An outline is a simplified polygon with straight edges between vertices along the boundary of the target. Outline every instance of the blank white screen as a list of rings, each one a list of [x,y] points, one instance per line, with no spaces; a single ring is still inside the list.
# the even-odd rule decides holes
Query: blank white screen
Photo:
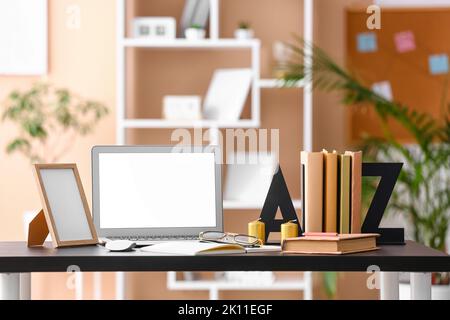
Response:
[[[74,173],[73,169],[41,169],[40,173],[45,191],[46,193],[58,236],[60,241],[89,240],[93,238],[86,215],[80,193]]]
[[[99,190],[100,228],[139,228],[192,227],[216,227],[215,163],[214,153],[99,153]]]

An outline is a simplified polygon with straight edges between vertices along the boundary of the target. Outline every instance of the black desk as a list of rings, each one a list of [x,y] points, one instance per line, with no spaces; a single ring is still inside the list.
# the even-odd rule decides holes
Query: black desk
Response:
[[[164,256],[141,252],[112,253],[99,246],[54,249],[48,244],[41,248],[27,248],[25,242],[0,242],[0,273],[3,273],[4,283],[10,283],[10,290],[19,290],[20,284],[18,273],[45,272],[66,272],[69,266],[78,266],[81,271],[179,271],[361,271],[366,272],[370,268],[381,271],[381,282],[382,298],[398,298],[398,272],[412,272],[412,296],[416,298],[426,298],[431,296],[431,281],[430,272],[437,271],[450,271],[450,256],[416,243],[409,241],[403,246],[383,246],[376,251],[346,255],[299,255],[275,253],[265,253],[238,255],[197,256]]]

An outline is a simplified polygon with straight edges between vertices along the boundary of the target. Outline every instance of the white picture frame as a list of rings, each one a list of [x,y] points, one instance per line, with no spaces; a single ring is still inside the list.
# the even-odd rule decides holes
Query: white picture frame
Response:
[[[52,238],[52,243],[55,248],[69,246],[93,245],[99,243],[97,234],[76,164],[35,164],[33,167],[47,226]]]

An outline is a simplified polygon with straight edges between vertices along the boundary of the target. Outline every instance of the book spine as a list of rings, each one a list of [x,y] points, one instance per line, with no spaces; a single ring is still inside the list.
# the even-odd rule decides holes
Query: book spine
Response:
[[[351,233],[361,233],[361,203],[362,181],[362,152],[360,151],[351,153],[352,165],[351,190]]]
[[[323,210],[323,152],[301,152],[301,161],[303,174],[302,175],[302,184],[304,187],[302,192],[304,201],[303,213],[304,225],[304,232],[322,232]]]
[[[338,187],[337,185],[338,181],[337,174],[338,170],[337,165],[338,167],[337,153],[332,153],[324,152],[324,231],[333,233],[337,231],[337,199]]]
[[[350,171],[350,159],[351,159],[349,155],[340,155],[340,211],[340,225],[339,229],[341,234],[346,234],[350,233]]]

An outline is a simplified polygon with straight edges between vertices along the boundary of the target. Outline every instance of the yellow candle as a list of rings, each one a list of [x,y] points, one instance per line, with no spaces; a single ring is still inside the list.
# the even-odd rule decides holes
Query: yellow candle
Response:
[[[259,239],[263,245],[265,242],[265,223],[259,220],[257,220],[248,223],[248,235],[253,236]]]
[[[282,243],[284,239],[298,237],[298,224],[297,226],[296,220],[292,220],[285,223],[284,222],[281,226],[281,241]]]

